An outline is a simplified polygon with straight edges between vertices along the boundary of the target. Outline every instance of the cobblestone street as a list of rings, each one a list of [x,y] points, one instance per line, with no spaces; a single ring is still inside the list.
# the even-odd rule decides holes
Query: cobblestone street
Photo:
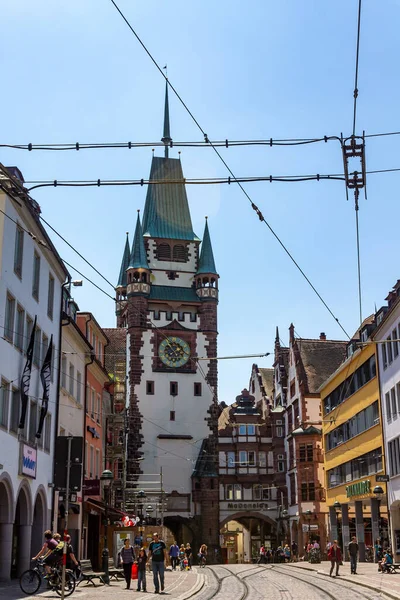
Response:
[[[400,575],[378,575],[375,564],[360,564],[359,573],[356,579],[349,574],[348,565],[343,565],[340,578],[328,578],[329,564],[311,565],[305,562],[287,565],[221,565],[200,569],[196,567],[190,572],[166,571],[166,586],[164,595],[177,600],[247,600],[340,600],[357,600],[400,599]],[[138,593],[134,581],[130,591],[125,590],[125,583],[121,581],[113,581],[110,586],[99,585],[95,587],[84,584],[77,587],[71,598],[86,600],[99,600],[99,596],[107,600],[118,600],[132,595],[136,598],[144,596],[142,592]],[[17,582],[0,587],[0,599],[15,600],[37,598],[59,598],[53,591],[43,591],[33,596],[27,596],[22,593]],[[146,600],[154,600],[160,596],[153,594],[152,575],[148,573]]]

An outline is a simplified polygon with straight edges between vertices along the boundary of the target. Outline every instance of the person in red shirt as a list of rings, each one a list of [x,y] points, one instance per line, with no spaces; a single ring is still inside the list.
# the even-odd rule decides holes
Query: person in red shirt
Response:
[[[334,540],[334,541],[331,547],[328,552],[328,558],[331,562],[330,577],[332,577],[333,570],[334,570],[336,564],[336,571],[335,575],[339,577],[339,566],[341,565],[342,561],[342,555],[341,550],[338,545],[337,540]]]

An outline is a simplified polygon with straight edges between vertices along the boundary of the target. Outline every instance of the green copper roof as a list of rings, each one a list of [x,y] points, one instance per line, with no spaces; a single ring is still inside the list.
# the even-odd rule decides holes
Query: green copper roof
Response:
[[[210,274],[217,274],[213,253],[209,231],[208,226],[208,221],[206,221],[203,239],[201,246],[201,250],[197,274],[207,273]]]
[[[144,244],[142,229],[140,221],[139,213],[138,212],[136,227],[135,232],[129,264],[128,268],[140,268],[149,269],[146,252]]]
[[[126,240],[125,247],[121,264],[120,272],[118,280],[117,287],[126,287],[127,281],[126,271],[128,267],[130,258],[130,253],[129,238],[127,234]]]
[[[150,294],[150,300],[176,301],[180,301],[191,302],[199,303],[200,301],[194,289],[195,288],[188,288],[175,286],[153,285],[152,284]]]
[[[150,175],[150,180],[163,181],[173,180],[178,182],[171,184],[149,184],[147,193],[143,219],[143,231],[145,236],[156,238],[164,238],[178,240],[199,241],[193,230],[182,170],[181,161],[177,159],[158,157],[153,156]]]

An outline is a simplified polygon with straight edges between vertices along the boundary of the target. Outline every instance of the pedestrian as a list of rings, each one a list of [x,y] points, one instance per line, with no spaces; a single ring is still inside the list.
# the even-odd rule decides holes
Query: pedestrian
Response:
[[[266,552],[264,544],[262,544],[259,551],[259,555],[258,564],[264,564],[266,561]]]
[[[171,562],[172,570],[175,572],[178,561],[179,553],[179,547],[176,542],[175,540],[171,545],[169,550],[169,554]]]
[[[330,549],[328,553],[328,558],[331,562],[330,577],[332,577],[333,570],[334,570],[336,564],[336,571],[334,575],[339,576],[339,566],[341,565],[342,561],[342,556],[341,551],[338,545],[337,540],[334,540],[333,544]]]
[[[135,558],[134,550],[130,543],[130,539],[125,537],[124,541],[124,545],[119,552],[118,555],[119,560],[117,561],[122,563],[126,585],[126,589],[130,589],[131,582],[132,566],[134,562]]]
[[[348,546],[348,553],[349,551],[350,560],[351,574],[357,574],[356,570],[357,568],[357,560],[358,556],[359,548],[357,541],[356,536],[353,536],[351,541]]]
[[[71,544],[71,537],[68,533],[66,537],[67,546],[67,550],[66,567],[68,569],[75,570],[79,565],[78,561],[75,556],[73,548]]]
[[[192,556],[193,554],[192,549],[189,542],[188,544],[187,542],[185,552],[188,563],[188,567],[190,571],[192,568]]]
[[[391,555],[388,550],[386,550],[381,561],[380,562],[378,567],[378,571],[382,571],[382,573],[390,573],[391,571],[391,567],[393,564],[393,559]]]
[[[284,550],[284,557],[285,561],[290,562],[291,556],[291,552],[288,544],[287,543],[284,547],[283,552]]]
[[[165,570],[166,550],[166,546],[163,540],[160,540],[158,533],[153,533],[153,540],[149,546],[149,554],[152,560],[153,582],[154,580],[155,593],[159,593],[164,591],[164,574]]]
[[[179,550],[179,556],[180,570],[183,571],[184,569],[184,562],[186,559],[185,547],[182,543]]]
[[[146,592],[146,571],[147,555],[145,549],[142,547],[139,552],[137,560],[138,568],[138,578],[137,591],[140,591],[142,585],[143,592]]]
[[[291,546],[292,556],[292,560],[295,562],[297,562],[298,548],[297,543],[294,541],[293,541]]]

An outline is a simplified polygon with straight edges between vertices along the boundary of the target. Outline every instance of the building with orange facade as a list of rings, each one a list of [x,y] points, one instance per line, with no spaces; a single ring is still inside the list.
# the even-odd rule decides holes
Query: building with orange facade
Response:
[[[85,558],[91,559],[94,567],[99,566],[99,556],[101,528],[102,522],[101,516],[104,511],[100,485],[100,476],[105,467],[104,460],[104,454],[106,423],[106,406],[109,395],[105,387],[109,380],[104,361],[105,350],[109,340],[91,312],[78,312],[77,317],[77,324],[92,348],[90,360],[86,366],[84,403],[85,413],[84,474],[84,503],[82,539],[82,553]]]

